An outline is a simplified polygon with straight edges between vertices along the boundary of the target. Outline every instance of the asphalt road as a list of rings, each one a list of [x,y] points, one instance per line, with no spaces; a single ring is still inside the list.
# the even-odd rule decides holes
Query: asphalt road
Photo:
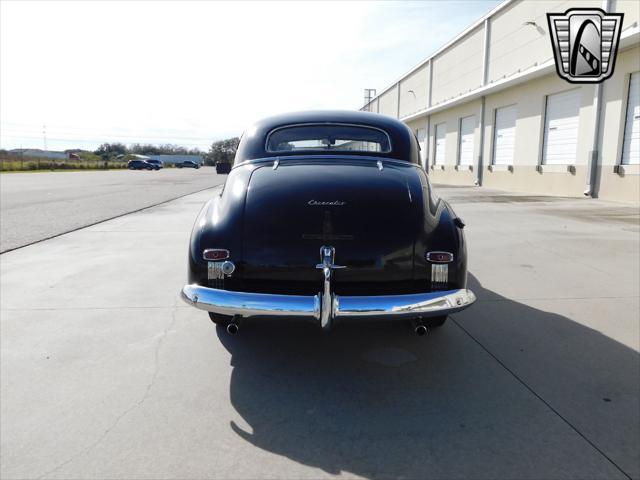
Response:
[[[12,173],[0,175],[0,253],[107,219],[223,183],[226,176],[216,174],[213,167],[204,167],[200,169],[165,169],[158,171],[135,171],[121,170],[101,171]]]
[[[197,212],[212,192],[203,192],[1,255],[0,383],[0,478],[16,478],[291,479],[342,478],[640,478],[639,294],[640,228],[637,209],[591,200],[508,195],[474,188],[439,189],[465,220],[469,252],[470,286],[480,298],[474,307],[453,316],[441,329],[419,338],[404,324],[338,328],[326,335],[313,326],[246,324],[235,338],[213,327],[206,314],[182,304],[176,295],[185,279],[187,237]]]

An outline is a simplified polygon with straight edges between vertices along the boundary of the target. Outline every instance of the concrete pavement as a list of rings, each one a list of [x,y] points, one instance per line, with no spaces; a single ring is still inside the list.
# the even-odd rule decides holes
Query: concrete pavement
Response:
[[[136,171],[120,170],[73,172],[41,172],[0,174],[0,252],[6,251],[140,209],[224,183],[226,175],[217,175],[213,167],[204,167],[198,170],[169,168],[158,171]]]
[[[371,325],[365,329],[343,326],[326,335],[311,326],[245,324],[239,335],[231,338],[214,327],[204,313],[181,304],[176,294],[185,278],[187,240],[194,217],[211,192],[203,192],[4,254],[0,258],[1,478],[397,478],[640,478],[639,303],[640,223],[635,209],[598,201],[523,196],[470,188],[439,188],[467,224],[470,284],[480,299],[474,307],[452,317],[443,328],[424,337],[415,337],[406,325]]]

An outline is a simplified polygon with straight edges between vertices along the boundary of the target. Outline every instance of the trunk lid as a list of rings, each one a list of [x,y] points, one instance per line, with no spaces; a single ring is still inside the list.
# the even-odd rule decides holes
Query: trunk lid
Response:
[[[413,248],[421,226],[421,198],[416,198],[420,193],[411,190],[410,183],[415,177],[412,166],[386,165],[380,170],[375,161],[350,163],[346,161],[323,163],[315,159],[302,164],[283,162],[275,169],[270,166],[262,167],[253,172],[247,192],[243,231],[244,238],[242,279],[246,290],[277,293],[315,294],[322,288],[322,272],[314,267],[320,262],[320,247],[327,246],[335,247],[335,264],[348,267],[333,271],[332,287],[336,294],[370,295],[409,291],[413,283]]]

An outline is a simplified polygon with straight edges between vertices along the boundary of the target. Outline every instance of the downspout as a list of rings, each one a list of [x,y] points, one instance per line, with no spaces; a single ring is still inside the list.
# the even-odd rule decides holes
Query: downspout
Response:
[[[423,168],[427,171],[428,171],[429,164],[430,146],[430,115],[427,115],[426,133],[425,138],[425,156]]]
[[[483,156],[484,148],[485,126],[485,97],[484,94],[481,98],[480,113],[480,139],[479,144],[478,165],[477,178],[476,182],[477,186],[482,186],[483,179],[484,165],[484,154]]]
[[[599,179],[601,167],[600,162],[601,138],[602,107],[603,87],[603,83],[597,83],[595,87],[593,103],[594,115],[594,125],[593,132],[592,147],[589,152],[588,159],[587,179],[585,191],[583,192],[585,196],[590,196],[593,198],[598,198],[599,183]],[[602,0],[602,8],[605,12],[609,12],[611,8],[611,0]]]
[[[427,116],[426,149],[427,152],[425,160],[425,170],[428,171],[430,164],[431,128],[431,123],[430,119],[431,115],[430,114]],[[429,80],[427,96],[427,105],[429,109],[432,105],[432,94],[433,72],[433,57],[429,61]]]
[[[482,186],[484,169],[484,149],[485,127],[485,98],[484,94],[481,98],[479,127],[480,135],[479,150],[477,164],[477,173],[476,186]],[[490,42],[490,18],[486,18],[484,22],[484,36],[483,53],[482,76],[482,86],[486,85],[488,81],[488,66]]]
[[[588,164],[587,181],[585,191],[583,192],[585,196],[590,196],[597,199],[598,195],[600,164],[600,139],[602,108],[602,91],[603,83],[595,84],[595,90],[593,103],[594,113],[594,123],[592,147],[588,155]]]

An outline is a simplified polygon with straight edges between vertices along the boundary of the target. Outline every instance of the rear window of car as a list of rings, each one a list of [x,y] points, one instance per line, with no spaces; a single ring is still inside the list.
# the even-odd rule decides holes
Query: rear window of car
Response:
[[[387,133],[375,128],[356,125],[332,124],[308,124],[277,128],[268,135],[266,149],[269,152],[318,151],[329,152],[366,152],[387,153],[391,151],[390,139]]]

